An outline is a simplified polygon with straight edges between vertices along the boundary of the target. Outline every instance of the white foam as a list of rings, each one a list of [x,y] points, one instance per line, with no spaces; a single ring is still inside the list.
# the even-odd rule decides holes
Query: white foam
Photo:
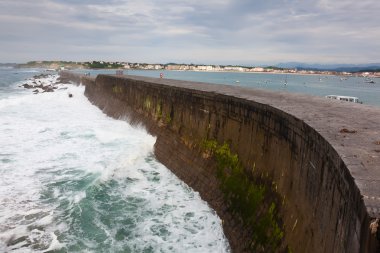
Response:
[[[64,244],[59,242],[57,238],[57,237],[54,232],[51,232],[50,235],[52,239],[48,248],[42,252],[50,252],[56,250],[58,250],[64,247],[65,246]]]
[[[74,195],[74,200],[73,200],[75,204],[79,203],[82,199],[86,198],[86,192],[82,191],[83,192],[79,192],[79,193]]]
[[[40,251],[47,251],[67,247],[79,240],[88,248],[81,252],[90,252],[97,247],[94,241],[87,238],[78,238],[73,234],[73,222],[78,222],[71,215],[83,216],[83,203],[92,204],[95,211],[94,222],[103,232],[107,238],[104,243],[110,243],[110,251],[123,248],[126,242],[137,251],[142,251],[145,245],[151,245],[164,252],[228,252],[228,244],[223,234],[220,220],[200,197],[154,159],[152,154],[155,137],[148,135],[143,127],[135,128],[123,121],[117,121],[106,116],[97,108],[91,105],[84,95],[84,87],[68,86],[67,90],[57,90],[51,93],[34,94],[26,93],[0,100],[0,153],[0,159],[5,159],[0,168],[0,241],[8,241],[15,237],[27,236],[26,241],[40,245]],[[94,188],[99,189],[113,181],[118,182],[119,188],[111,189],[111,193],[125,201],[129,198],[142,199],[137,205],[139,213],[129,214],[120,211],[120,215],[131,215],[140,221],[133,232],[135,236],[129,241],[117,241],[114,237],[123,224],[117,224],[111,228],[106,227],[100,215],[108,215],[98,208],[89,195]],[[32,247],[20,248],[25,239],[10,248],[0,242],[0,250],[16,252],[20,250],[32,250]],[[57,77],[50,77],[39,81],[44,84],[54,83]],[[56,233],[63,234],[64,241],[59,241]],[[161,227],[164,233],[157,234]],[[74,94],[70,99],[68,93]],[[127,185],[126,179],[130,179]]]

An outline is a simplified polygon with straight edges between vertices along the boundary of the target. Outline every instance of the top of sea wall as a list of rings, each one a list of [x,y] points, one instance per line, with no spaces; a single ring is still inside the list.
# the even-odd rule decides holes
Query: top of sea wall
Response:
[[[129,76],[114,76],[123,79],[125,78],[153,84],[170,86],[174,88],[192,90],[193,93],[209,93],[209,95],[224,95],[242,99],[269,106],[286,113],[305,123],[318,132],[336,151],[346,166],[351,177],[358,188],[362,196],[369,215],[374,218],[380,218],[380,108],[371,106],[340,101],[305,95],[283,92],[278,92],[234,86],[223,85],[204,83],[152,78],[127,75]]]

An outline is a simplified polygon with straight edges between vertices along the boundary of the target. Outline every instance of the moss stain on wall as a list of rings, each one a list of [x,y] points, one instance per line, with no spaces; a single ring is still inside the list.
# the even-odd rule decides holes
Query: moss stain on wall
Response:
[[[112,89],[113,93],[123,93],[123,88],[118,86],[114,86]]]
[[[162,117],[162,101],[160,100],[158,100],[156,107],[156,117],[159,121]]]
[[[221,145],[214,140],[204,140],[201,145],[205,157],[214,157],[217,163],[217,174],[225,200],[232,214],[238,216],[249,229],[252,233],[252,237],[250,243],[250,249],[254,252],[275,252],[281,244],[284,235],[284,231],[278,215],[278,207],[275,200],[267,204],[267,196],[271,194],[275,189],[266,183],[260,183],[260,180],[250,180],[245,171],[237,155],[231,152],[229,145],[225,143]]]
[[[149,111],[151,107],[152,103],[151,98],[149,97],[147,97],[144,102],[144,108]]]

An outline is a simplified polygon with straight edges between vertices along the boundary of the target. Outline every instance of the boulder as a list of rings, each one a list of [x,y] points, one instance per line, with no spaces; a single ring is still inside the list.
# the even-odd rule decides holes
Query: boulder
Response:
[[[27,89],[35,88],[33,87],[35,86],[27,83],[26,83],[21,86]]]
[[[54,90],[52,86],[45,86],[42,88],[44,91],[45,92],[54,92]]]

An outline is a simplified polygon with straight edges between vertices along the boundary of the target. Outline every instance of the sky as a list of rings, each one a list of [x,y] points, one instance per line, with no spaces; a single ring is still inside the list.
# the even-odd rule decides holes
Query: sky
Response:
[[[0,62],[25,62],[35,60],[91,61],[96,60],[159,63],[230,64],[252,65],[273,64],[285,62],[298,62],[327,64],[334,63],[356,64],[380,62],[380,0],[216,0],[33,0],[0,0]]]

